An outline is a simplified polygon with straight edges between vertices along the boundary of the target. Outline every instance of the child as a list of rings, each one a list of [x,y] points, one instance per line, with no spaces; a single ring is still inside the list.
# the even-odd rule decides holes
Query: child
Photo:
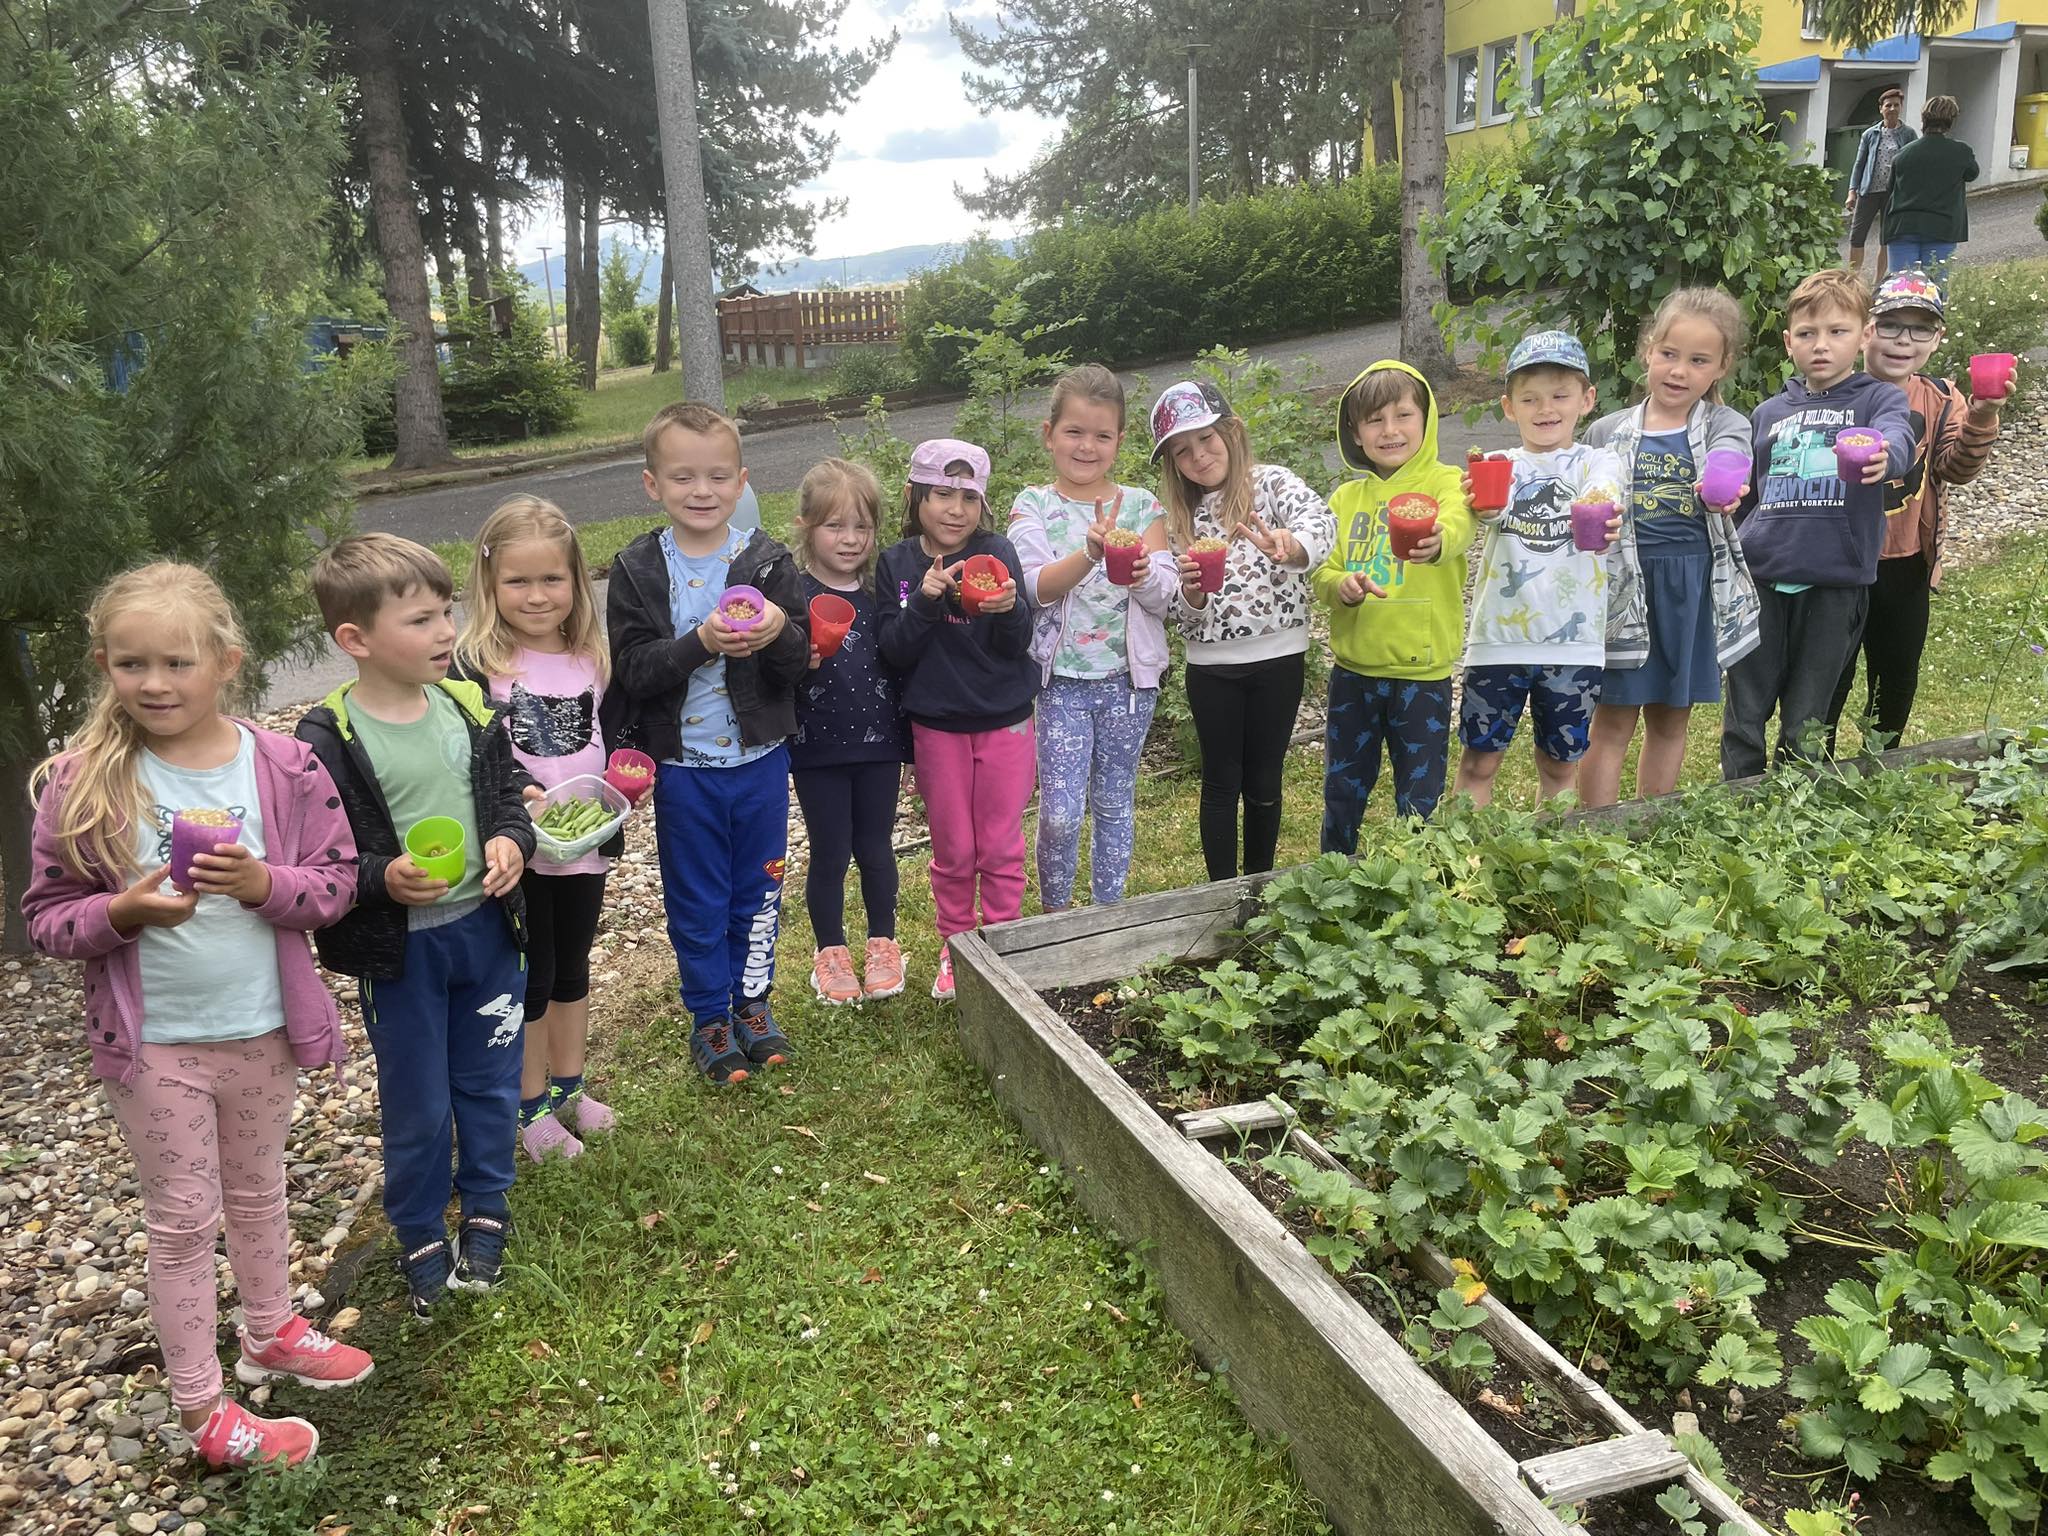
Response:
[[[1336,664],[1330,674],[1322,851],[1352,853],[1384,747],[1394,778],[1396,811],[1403,816],[1428,816],[1441,798],[1449,756],[1451,684],[1463,627],[1464,555],[1475,533],[1457,472],[1437,460],[1438,415],[1433,393],[1422,375],[1399,361],[1385,360],[1360,373],[1341,396],[1337,416],[1339,448],[1346,465],[1364,477],[1343,483],[1330,498],[1339,536],[1312,578],[1316,597],[1331,608],[1331,642]],[[1404,561],[1394,558],[1388,524],[1388,502],[1410,494],[1435,502],[1436,525]]]
[[[881,654],[901,676],[902,702],[911,723],[916,784],[926,806],[932,838],[931,876],[941,951],[932,996],[949,1000],[955,990],[950,951],[944,941],[975,926],[976,886],[983,925],[1017,919],[1026,885],[1022,817],[1034,785],[1035,751],[1031,714],[1039,673],[1030,656],[1031,612],[1015,581],[1021,563],[1012,545],[987,527],[988,455],[974,444],[938,438],[917,445],[909,469],[903,539],[881,556],[877,578]],[[963,605],[961,584],[966,563],[977,556],[993,556],[1007,574],[970,615]]]
[[[443,1289],[487,1290],[497,1282],[510,1225],[524,996],[525,910],[519,883],[535,837],[520,791],[527,783],[489,701],[477,685],[447,678],[455,644],[450,573],[433,551],[389,533],[341,539],[315,561],[311,581],[325,626],[359,673],[304,716],[297,731],[334,780],[360,852],[356,908],[316,936],[325,967],[360,980],[364,1018],[379,1072],[385,1211],[397,1236],[413,1312],[425,1320]],[[449,818],[460,826],[464,871],[451,883],[419,869],[402,839],[427,818]],[[452,1262],[446,1239],[451,1129],[455,1142],[461,1225]]]
[[[238,622],[212,578],[189,566],[158,562],[117,577],[100,592],[87,616],[94,658],[104,677],[82,729],[38,771],[31,876],[23,904],[32,943],[45,954],[83,961],[91,1061],[137,1166],[147,1224],[149,1302],[180,1422],[197,1454],[215,1467],[304,1460],[316,1453],[319,1433],[302,1418],[259,1419],[224,1394],[217,1344],[216,1227],[225,1211],[227,1250],[242,1300],[236,1378],[253,1386],[279,1377],[317,1388],[353,1385],[372,1373],[370,1356],[316,1332],[290,1305],[284,1150],[300,1070],[345,1059],[335,1002],[314,968],[305,930],[340,917],[355,895],[356,849],[327,774],[302,745],[222,714],[221,701],[244,656]],[[177,809],[217,807],[240,821],[193,859],[182,890],[170,885]]]
[[[678,959],[681,998],[692,1018],[691,1050],[698,1067],[715,1084],[742,1083],[752,1067],[780,1064],[791,1048],[769,1009],[787,844],[789,785],[786,740],[796,730],[795,688],[808,662],[807,622],[794,562],[786,549],[762,530],[736,531],[730,524],[746,479],[737,427],[708,405],[686,402],[662,407],[643,433],[645,491],[667,514],[668,526],[634,540],[612,566],[607,615],[616,686],[625,697],[623,734],[657,760],[656,831],[669,934]],[[721,595],[734,586],[751,586],[764,600],[758,615],[729,614]]]
[[[1641,335],[1644,399],[1597,421],[1587,434],[1588,445],[1611,447],[1620,462],[1624,518],[1620,541],[1607,560],[1610,579],[1604,682],[1579,780],[1580,799],[1589,807],[1617,803],[1625,760],[1640,716],[1644,738],[1637,765],[1636,793],[1648,798],[1675,790],[1683,767],[1691,709],[1720,700],[1722,672],[1756,647],[1760,604],[1732,522],[1737,500],[1709,507],[1701,495],[1710,452],[1750,453],[1749,419],[1720,402],[1718,388],[1741,354],[1745,325],[1737,301],[1718,288],[1690,288],[1668,294]]]
[[[1861,635],[1884,537],[1883,480],[1903,478],[1915,458],[1916,445],[1903,390],[1855,370],[1856,356],[1871,343],[1870,292],[1855,275],[1836,269],[1813,274],[1796,288],[1788,304],[1785,344],[1798,373],[1752,418],[1752,483],[1739,524],[1743,551],[1760,591],[1760,644],[1730,669],[1722,745],[1724,779],[1760,774],[1766,767],[1766,734],[1773,714],[1780,720],[1776,754],[1781,761],[1809,752],[1803,734],[1824,727],[1832,695]],[[1882,435],[1884,452],[1871,458],[1860,477],[1845,481],[1836,463],[1835,438],[1851,426]]]
[[[1527,335],[1510,354],[1501,410],[1520,433],[1506,508],[1476,513],[1487,524],[1467,644],[1460,713],[1461,755],[1455,787],[1481,805],[1490,802],[1496,777],[1526,704],[1532,716],[1541,800],[1572,789],[1575,765],[1587,750],[1590,719],[1601,689],[1609,579],[1604,554],[1577,547],[1571,508],[1578,500],[1608,499],[1617,509],[1607,524],[1607,549],[1620,529],[1620,467],[1612,453],[1574,443],[1579,424],[1596,403],[1588,359],[1578,339],[1561,331]]]
[[[456,649],[455,675],[480,683],[499,705],[515,759],[535,783],[524,792],[529,802],[574,777],[601,777],[607,767],[607,735],[616,735],[616,706],[606,688],[610,667],[591,582],[574,530],[556,505],[524,494],[501,503],[479,533],[468,585],[468,615]],[[524,999],[524,1047],[520,1089],[519,1140],[531,1160],[580,1155],[582,1144],[567,1122],[587,1135],[612,1128],[614,1114],[585,1090],[583,1076],[588,1025],[589,955],[598,927],[610,854],[623,852],[623,838],[565,864],[541,859],[529,864],[521,881],[529,937]]]
[[[1038,877],[1045,910],[1069,906],[1076,877],[1083,814],[1092,813],[1091,888],[1097,906],[1121,901],[1132,851],[1136,773],[1169,657],[1164,622],[1176,585],[1160,507],[1149,492],[1116,484],[1113,475],[1124,432],[1125,394],[1114,373],[1098,364],[1067,371],[1055,384],[1041,436],[1056,469],[1053,482],[1018,493],[1008,529],[1023,563],[1025,588],[1037,613],[1033,649],[1043,687],[1038,706]],[[1114,585],[1103,571],[1105,537],[1118,529],[1141,542],[1135,583]]]
[[[1215,384],[1185,380],[1167,387],[1151,408],[1150,423],[1180,582],[1174,616],[1186,643],[1186,690],[1201,752],[1200,837],[1210,880],[1272,869],[1279,835],[1284,761],[1299,709],[1309,637],[1310,572],[1329,552],[1336,532],[1330,509],[1301,479],[1283,467],[1255,462],[1244,425]],[[1191,546],[1210,541],[1224,542],[1222,586],[1215,593],[1204,593]],[[1242,805],[1242,865],[1239,860],[1239,801]]]
[[[1873,377],[1905,390],[1918,451],[1905,478],[1884,486],[1885,537],[1861,642],[1868,673],[1864,721],[1888,745],[1897,745],[1903,736],[1917,689],[1919,665],[1928,629],[1930,595],[1938,589],[1949,486],[1971,482],[1986,465],[1998,435],[2003,398],[1969,399],[1952,382],[1920,372],[1943,339],[1945,307],[1940,287],[1921,271],[1895,273],[1882,284],[1873,306],[1873,337],[1866,347],[1866,368]],[[1855,679],[1857,660],[1853,650],[1841,672],[1829,709],[1829,745]]]
[[[805,605],[823,594],[842,599],[853,608],[853,621],[833,656],[820,657],[813,638],[809,672],[797,691],[797,730],[789,748],[793,778],[810,842],[805,895],[816,943],[812,980],[815,993],[830,1006],[895,996],[905,985],[903,959],[895,934],[898,876],[893,839],[904,762],[910,761],[908,732],[901,714],[896,677],[880,660],[874,575],[882,494],[873,473],[859,464],[832,457],[811,468],[800,485],[795,550]],[[849,861],[858,863],[868,933],[861,976],[856,978],[845,930],[844,887]]]

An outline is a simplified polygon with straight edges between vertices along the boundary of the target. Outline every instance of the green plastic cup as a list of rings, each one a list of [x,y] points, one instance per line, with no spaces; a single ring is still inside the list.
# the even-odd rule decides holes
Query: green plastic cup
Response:
[[[466,867],[465,838],[461,823],[450,817],[429,817],[415,824],[405,835],[405,847],[416,867],[429,876],[443,880],[452,887],[461,881]]]

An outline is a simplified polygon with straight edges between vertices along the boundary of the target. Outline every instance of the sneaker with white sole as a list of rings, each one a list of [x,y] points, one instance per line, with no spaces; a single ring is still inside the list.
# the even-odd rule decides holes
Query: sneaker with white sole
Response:
[[[293,1315],[268,1344],[254,1347],[246,1330],[238,1329],[242,1350],[235,1366],[237,1380],[254,1387],[281,1378],[318,1391],[354,1385],[371,1375],[375,1365],[367,1352],[323,1335],[302,1316]]]
[[[230,1398],[223,1396],[204,1425],[188,1434],[193,1451],[214,1468],[257,1466],[280,1461],[295,1467],[318,1453],[319,1433],[309,1421],[295,1417],[259,1418]]]
[[[414,1317],[422,1321],[431,1320],[433,1305],[447,1289],[450,1276],[450,1252],[445,1238],[435,1238],[400,1256],[397,1264],[406,1279],[410,1307]]]
[[[500,1281],[504,1246],[512,1228],[510,1215],[473,1213],[463,1218],[457,1237],[455,1262],[446,1282],[448,1289],[481,1292],[492,1290]]]
[[[866,1000],[878,1000],[899,995],[905,987],[905,969],[901,951],[896,939],[884,937],[871,937],[866,944],[863,972],[863,990]]]
[[[862,996],[861,984],[854,971],[851,954],[847,947],[843,944],[821,948],[814,957],[812,983],[815,995],[828,1006],[842,1006],[859,1002]]]
[[[943,1001],[952,1001],[955,994],[953,967],[949,945],[942,945],[941,954],[931,993],[934,998]]]

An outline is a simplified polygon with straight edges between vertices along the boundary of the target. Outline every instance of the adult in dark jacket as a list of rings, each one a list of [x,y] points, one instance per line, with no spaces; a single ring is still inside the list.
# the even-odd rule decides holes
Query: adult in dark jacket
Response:
[[[1979,174],[1979,165],[1970,146],[1949,136],[1961,108],[1953,96],[1930,97],[1922,111],[1923,136],[1899,152],[1893,168],[1891,197],[1882,228],[1888,251],[1888,272],[1918,267],[1940,280],[1957,246],[1968,239],[1966,188]]]

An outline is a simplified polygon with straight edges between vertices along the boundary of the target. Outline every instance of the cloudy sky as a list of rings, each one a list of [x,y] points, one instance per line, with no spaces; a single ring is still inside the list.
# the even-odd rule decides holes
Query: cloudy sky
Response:
[[[853,105],[828,124],[840,134],[839,149],[828,172],[804,189],[817,198],[844,197],[846,212],[818,228],[815,251],[820,257],[853,256],[905,245],[960,241],[984,226],[1001,235],[1016,232],[1010,225],[981,220],[956,202],[954,184],[978,189],[985,169],[1008,175],[1027,166],[1055,130],[1054,123],[1027,112],[978,116],[959,83],[968,65],[947,24],[947,10],[992,31],[998,0],[850,0],[836,40],[843,46],[869,42],[896,30],[901,36],[893,54]],[[519,261],[538,261],[543,242],[560,255],[560,202],[552,198],[537,207],[515,241]]]

